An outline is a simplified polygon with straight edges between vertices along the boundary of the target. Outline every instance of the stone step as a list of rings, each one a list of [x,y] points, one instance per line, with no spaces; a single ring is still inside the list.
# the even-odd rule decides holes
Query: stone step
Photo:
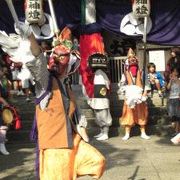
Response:
[[[168,100],[164,99],[164,106],[162,100],[163,99],[153,99],[149,98],[147,102],[148,103],[148,107],[150,108],[153,107],[158,107],[156,108],[164,107],[162,108],[166,107],[166,101]],[[110,107],[120,107],[120,109],[123,105],[124,101],[123,99],[121,100],[118,99],[114,97],[112,98],[110,98]],[[89,104],[88,106],[87,101],[86,99],[82,97],[78,97],[76,100],[77,104],[82,108],[89,108]]]
[[[156,125],[161,124],[159,125],[163,124],[165,125],[170,123],[170,121],[168,117],[169,116],[162,116],[161,114],[159,115],[153,115],[149,114],[149,118],[148,123],[150,125]],[[97,126],[95,121],[95,117],[92,111],[92,114],[86,114],[85,112],[88,124],[88,127],[95,127]],[[29,118],[28,120],[24,121],[22,121],[22,129],[20,130],[30,130],[32,127],[33,122],[33,118]],[[112,126],[117,127],[119,127],[119,117],[121,116],[115,116],[117,117],[113,117]],[[88,113],[90,113],[89,111]]]
[[[115,93],[114,92],[116,93],[117,92],[119,88],[117,83],[111,83],[111,93]],[[72,85],[72,88],[74,92],[80,92],[82,95],[82,86],[80,85]]]
[[[17,130],[12,130],[8,131],[7,136],[8,142],[6,143],[19,143],[17,144],[21,143],[19,144],[26,143],[32,143],[30,140],[30,130],[22,130],[23,129],[16,131]]]
[[[113,83],[111,88],[111,92],[109,97],[111,104],[111,106],[118,106],[122,104],[123,102],[124,97],[123,95],[119,95],[117,92],[119,88],[118,87],[117,83]],[[157,92],[154,92],[153,96],[152,98],[148,98],[148,103],[150,107],[153,106],[159,107],[166,106],[167,102],[167,99],[165,98],[160,98]],[[74,85],[73,88],[73,90],[77,98],[77,100],[82,106],[83,107],[87,107],[86,99],[85,99],[81,89],[81,86],[79,85]]]
[[[161,109],[159,108],[153,107],[155,108],[149,108],[149,119],[151,119],[153,121],[157,119],[165,118],[169,117],[167,115],[167,112],[165,108],[163,109],[162,107]],[[22,120],[22,124],[26,124],[26,122],[28,123],[32,123],[34,118],[34,112],[21,112],[20,115]],[[111,114],[114,120],[114,118],[116,118],[120,117],[122,112],[122,109],[118,108],[111,108]],[[95,115],[92,109],[82,109],[82,113],[87,117],[85,118],[95,118]]]
[[[14,96],[14,98],[11,98],[11,103],[19,109],[19,112],[22,119],[22,123],[23,127],[22,129],[18,131],[12,130],[12,129],[8,131],[8,135],[7,136],[9,140],[8,144],[9,143],[32,143],[29,139],[31,129],[34,117],[35,105],[33,101],[33,97],[31,97],[32,101],[28,103],[28,102],[25,101],[25,97],[20,97]],[[164,106],[160,106],[160,99],[161,98],[157,97],[154,99],[147,102],[150,104],[149,111],[149,132],[153,133],[162,134],[160,135],[168,134],[169,130],[168,130],[164,128],[170,122],[167,117],[166,109]],[[120,99],[119,100],[115,90],[113,90],[113,95],[111,100],[110,98],[111,108],[111,112],[113,119],[112,125],[110,129],[110,132],[111,136],[121,135],[121,128],[123,133],[124,131],[119,125],[119,118],[121,115],[123,104],[123,100]],[[82,109],[83,114],[86,116],[88,123],[88,133],[93,136],[93,135],[97,133],[99,129],[96,124],[95,121],[95,116],[93,111],[87,104],[85,97],[83,97],[80,91],[81,86],[78,86],[75,92],[78,95],[75,97],[78,97],[77,101],[80,105]],[[134,134],[138,133],[140,131],[136,128],[132,128],[135,129],[131,132]],[[114,85],[115,87],[116,89],[116,85]]]
[[[30,143],[31,144],[35,144],[31,141],[30,140],[30,131],[28,130],[22,130],[18,131],[9,131],[7,135],[8,142],[6,143],[9,144],[26,144]],[[173,132],[171,127],[168,125],[148,125],[146,129],[147,133],[147,134],[152,135],[164,136],[168,136],[172,135]],[[110,137],[123,136],[124,134],[124,129],[123,127],[111,126],[110,129],[109,135]],[[88,134],[90,138],[93,138],[94,135],[98,134],[100,130],[99,127],[95,126],[93,127],[88,127],[87,130]],[[132,136],[136,136],[140,134],[140,131],[139,126],[136,126],[132,128],[131,133]]]
[[[168,124],[170,121],[167,115],[167,114],[166,110],[161,109],[159,110],[156,108],[149,110],[149,124],[154,125],[161,123],[159,124]],[[34,117],[34,112],[27,112],[29,113],[25,113],[21,114],[22,124],[22,130],[27,130],[31,129]],[[93,111],[94,110],[88,109],[83,109],[82,112],[86,117],[90,128],[96,126],[95,119],[95,115]],[[111,113],[113,120],[112,125],[115,126],[119,126],[119,118],[121,115],[121,111],[120,111],[116,109],[111,109]]]
[[[150,109],[149,110],[149,119],[154,120],[156,119],[167,118],[167,112],[166,110]],[[94,114],[93,110],[89,109],[82,109],[82,113],[87,117],[85,118],[95,118],[95,114]],[[113,119],[121,116],[122,113],[122,109],[111,109],[110,111],[113,118]]]

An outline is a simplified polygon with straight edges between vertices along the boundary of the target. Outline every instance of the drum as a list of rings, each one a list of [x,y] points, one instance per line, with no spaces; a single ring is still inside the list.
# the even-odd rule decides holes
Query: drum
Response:
[[[6,125],[10,126],[12,125],[14,129],[16,129],[17,130],[22,128],[22,125],[20,116],[18,112],[15,107],[11,105],[12,106],[7,106],[3,107],[2,112],[2,116],[3,124]]]
[[[14,115],[13,110],[9,107],[4,107],[2,111],[2,119],[4,124],[7,125],[11,125],[12,124],[14,119]]]

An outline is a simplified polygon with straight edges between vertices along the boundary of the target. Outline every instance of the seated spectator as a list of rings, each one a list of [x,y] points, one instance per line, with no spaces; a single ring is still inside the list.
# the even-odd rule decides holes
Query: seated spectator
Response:
[[[158,93],[161,98],[162,96],[162,86],[163,88],[165,83],[163,78],[160,72],[156,72],[156,67],[154,63],[149,63],[147,67],[148,71],[148,75],[147,77],[151,86],[151,91],[153,95],[153,90],[156,90],[154,89],[158,90]]]

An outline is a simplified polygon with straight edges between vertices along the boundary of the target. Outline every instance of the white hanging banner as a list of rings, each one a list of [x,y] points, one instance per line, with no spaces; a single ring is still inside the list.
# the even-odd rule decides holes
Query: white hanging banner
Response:
[[[133,13],[135,17],[140,18],[148,17],[150,14],[150,0],[133,0],[133,4],[132,7]]]
[[[156,66],[156,71],[165,71],[165,51],[163,50],[152,50],[154,51],[149,51],[149,62],[154,63]]]
[[[96,9],[95,0],[85,0],[86,4],[85,13],[85,23],[87,24],[91,24],[96,22]]]

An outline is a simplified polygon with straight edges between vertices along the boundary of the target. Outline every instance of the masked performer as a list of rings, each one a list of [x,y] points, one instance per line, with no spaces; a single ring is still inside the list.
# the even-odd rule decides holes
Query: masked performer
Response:
[[[150,86],[147,84],[144,89],[144,92],[143,89],[142,76],[142,72],[139,68],[138,64],[138,60],[134,53],[132,49],[129,49],[128,54],[128,59],[126,60],[125,67],[125,71],[123,76],[122,77],[120,84],[121,89],[125,91],[125,100],[124,102],[122,115],[120,118],[120,124],[125,127],[125,135],[122,139],[127,141],[130,137],[130,132],[132,127],[136,124],[140,125],[141,135],[142,139],[149,139],[150,137],[146,135],[145,128],[147,123],[148,113],[148,108],[146,103],[147,95],[147,91],[150,90]]]
[[[111,126],[112,122],[112,118],[110,112],[110,107],[109,103],[108,94],[110,87],[110,81],[107,76],[108,65],[108,61],[106,55],[100,54],[101,53],[96,53],[90,56],[88,61],[89,63],[89,65],[94,73],[94,96],[91,98],[89,98],[88,103],[93,110],[94,110],[96,117],[96,122],[97,124],[100,128],[100,132],[98,135],[94,136],[97,140],[106,140],[108,139],[109,127]]]
[[[71,43],[70,30],[67,28],[64,29],[56,41],[55,46],[52,51],[52,58],[49,66],[51,70],[53,69],[54,73],[50,73],[47,69],[47,64],[38,44],[28,26],[23,23],[20,27],[21,37],[23,37],[18,44],[17,51],[13,53],[7,46],[3,48],[13,59],[18,59],[27,65],[35,80],[36,94],[37,97],[36,102],[36,120],[35,125],[37,125],[39,161],[39,175],[41,180],[74,180],[79,176],[90,175],[97,179],[100,178],[104,171],[105,159],[95,148],[88,144],[76,133],[72,119],[72,117],[76,108],[72,91],[64,84],[64,81],[77,59],[75,53],[71,54]],[[14,58],[15,54],[20,57]]]

